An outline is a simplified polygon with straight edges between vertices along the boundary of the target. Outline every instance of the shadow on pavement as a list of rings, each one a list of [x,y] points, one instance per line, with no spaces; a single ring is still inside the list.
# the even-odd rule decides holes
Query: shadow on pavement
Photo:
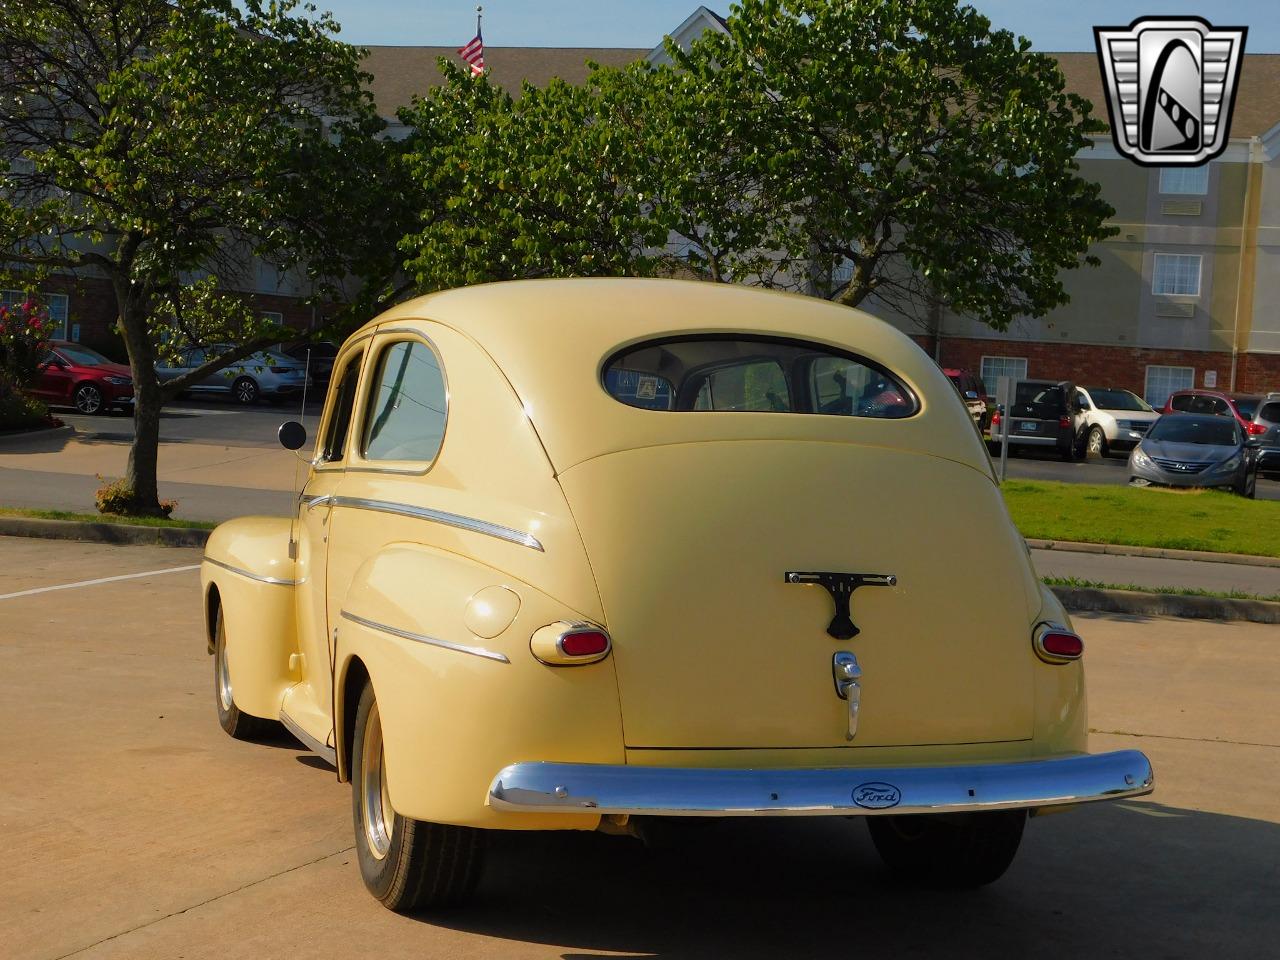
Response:
[[[1210,951],[1219,956],[1259,955],[1273,949],[1280,923],[1275,912],[1280,825],[1142,803],[1100,805],[1030,821],[1018,859],[1003,880],[977,891],[923,891],[901,886],[886,875],[861,823],[843,819],[696,823],[690,841],[671,852],[652,852],[633,840],[590,834],[498,834],[476,903],[464,912],[417,918],[422,922],[509,940],[558,945],[574,960],[585,950],[661,958],[920,957],[924,958],[1194,956]]]

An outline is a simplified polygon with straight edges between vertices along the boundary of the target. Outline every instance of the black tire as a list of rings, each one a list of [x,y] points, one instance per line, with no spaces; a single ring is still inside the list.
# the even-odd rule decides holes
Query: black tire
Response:
[[[1248,475],[1242,488],[1239,492],[1242,496],[1248,499],[1256,499],[1257,473],[1252,471]]]
[[[250,377],[241,377],[233,382],[231,391],[232,397],[236,402],[245,405],[251,405],[257,402],[260,396],[259,384]]]
[[[237,740],[258,741],[278,736],[282,728],[277,721],[253,716],[240,710],[234,703],[231,680],[226,657],[225,623],[221,608],[218,609],[215,626],[214,677],[215,702],[219,724],[226,733]]]
[[[1004,874],[1018,850],[1027,817],[1025,809],[952,815],[936,814],[867,817],[867,823],[874,845],[889,870],[901,879],[916,885],[937,888],[973,888],[994,882]]]
[[[106,413],[105,399],[100,388],[92,383],[82,383],[76,386],[72,396],[72,401],[77,411],[83,414],[98,415]]]
[[[1086,457],[1096,456],[1100,458],[1105,458],[1110,455],[1110,448],[1102,428],[1095,425],[1088,431],[1086,442]]]
[[[1074,440],[1067,446],[1058,448],[1059,455],[1064,462],[1074,462],[1077,458],[1077,446]]]
[[[401,914],[420,908],[435,908],[458,905],[470,897],[482,873],[484,857],[484,830],[415,820],[391,811],[385,788],[385,775],[382,765],[381,732],[376,700],[371,685],[365,684],[357,709],[351,759],[352,808],[359,867],[367,890],[386,907]]]

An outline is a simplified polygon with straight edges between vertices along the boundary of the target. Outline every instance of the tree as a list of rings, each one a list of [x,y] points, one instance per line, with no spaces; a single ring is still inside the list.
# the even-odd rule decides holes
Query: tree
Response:
[[[11,168],[0,180],[0,267],[28,288],[48,272],[87,273],[107,278],[115,292],[119,328],[128,351],[136,398],[135,433],[125,484],[136,512],[159,513],[156,472],[160,411],[166,399],[281,337],[284,332],[258,315],[246,297],[225,289],[263,258],[283,269],[310,270],[319,289],[334,289],[347,271],[385,262],[385,256],[353,249],[329,228],[354,207],[366,211],[386,197],[361,194],[371,180],[361,166],[383,161],[388,151],[370,144],[380,126],[359,67],[360,50],[338,42],[333,18],[294,15],[298,0],[28,0],[0,7],[0,160]],[[167,347],[180,342],[230,341],[237,346],[196,370],[161,386],[154,366]],[[382,274],[374,286],[383,294],[390,274]]]
[[[623,128],[604,121],[600,95],[592,85],[572,86],[556,79],[544,90],[525,84],[518,98],[441,60],[445,82],[401,112],[401,120],[415,128],[407,161],[415,184],[431,201],[419,214],[419,225],[402,243],[406,267],[422,292],[497,280],[568,276],[638,274],[649,273],[660,259],[666,233],[639,185],[642,155]]]
[[[1067,300],[1059,274],[1095,260],[1087,247],[1114,232],[1104,224],[1114,211],[1100,198],[1100,187],[1080,177],[1076,156],[1101,129],[1087,101],[1064,91],[1064,79],[1053,58],[1030,52],[1028,40],[997,30],[971,7],[943,0],[738,0],[727,20],[727,34],[707,33],[686,52],[667,44],[676,66],[656,69],[647,82],[675,107],[674,115],[661,113],[661,95],[648,103],[672,140],[699,161],[683,168],[675,154],[661,165],[667,183],[652,192],[697,214],[678,229],[717,279],[805,289],[854,307],[872,296],[911,316],[943,305],[1003,330],[1018,316],[1039,316]],[[770,251],[774,268],[761,271],[751,247]],[[849,269],[848,279],[832,280],[841,266]],[[717,252],[715,238],[730,240]]]

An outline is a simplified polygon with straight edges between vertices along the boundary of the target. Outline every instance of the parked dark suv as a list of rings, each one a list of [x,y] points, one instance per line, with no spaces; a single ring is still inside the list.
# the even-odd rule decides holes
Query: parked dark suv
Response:
[[[1248,429],[1249,435],[1258,442],[1258,472],[1270,476],[1280,479],[1280,393],[1272,393],[1259,399]]]
[[[1011,452],[1021,446],[1055,448],[1064,460],[1078,459],[1084,455],[1085,419],[1077,399],[1077,387],[1070,381],[1020,380],[1015,383],[1011,409],[1005,414],[1009,421],[1008,440]],[[992,418],[990,439],[997,451],[1003,428],[1002,417],[998,412]]]

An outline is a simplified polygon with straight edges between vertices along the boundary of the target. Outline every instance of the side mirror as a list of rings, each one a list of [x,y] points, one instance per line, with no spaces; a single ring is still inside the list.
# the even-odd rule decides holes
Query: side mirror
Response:
[[[288,421],[280,425],[278,432],[278,440],[284,448],[291,451],[296,451],[303,447],[307,440],[307,434],[304,426],[296,421]]]
[[[964,398],[971,401],[980,399],[977,392],[972,390],[964,391]]]

